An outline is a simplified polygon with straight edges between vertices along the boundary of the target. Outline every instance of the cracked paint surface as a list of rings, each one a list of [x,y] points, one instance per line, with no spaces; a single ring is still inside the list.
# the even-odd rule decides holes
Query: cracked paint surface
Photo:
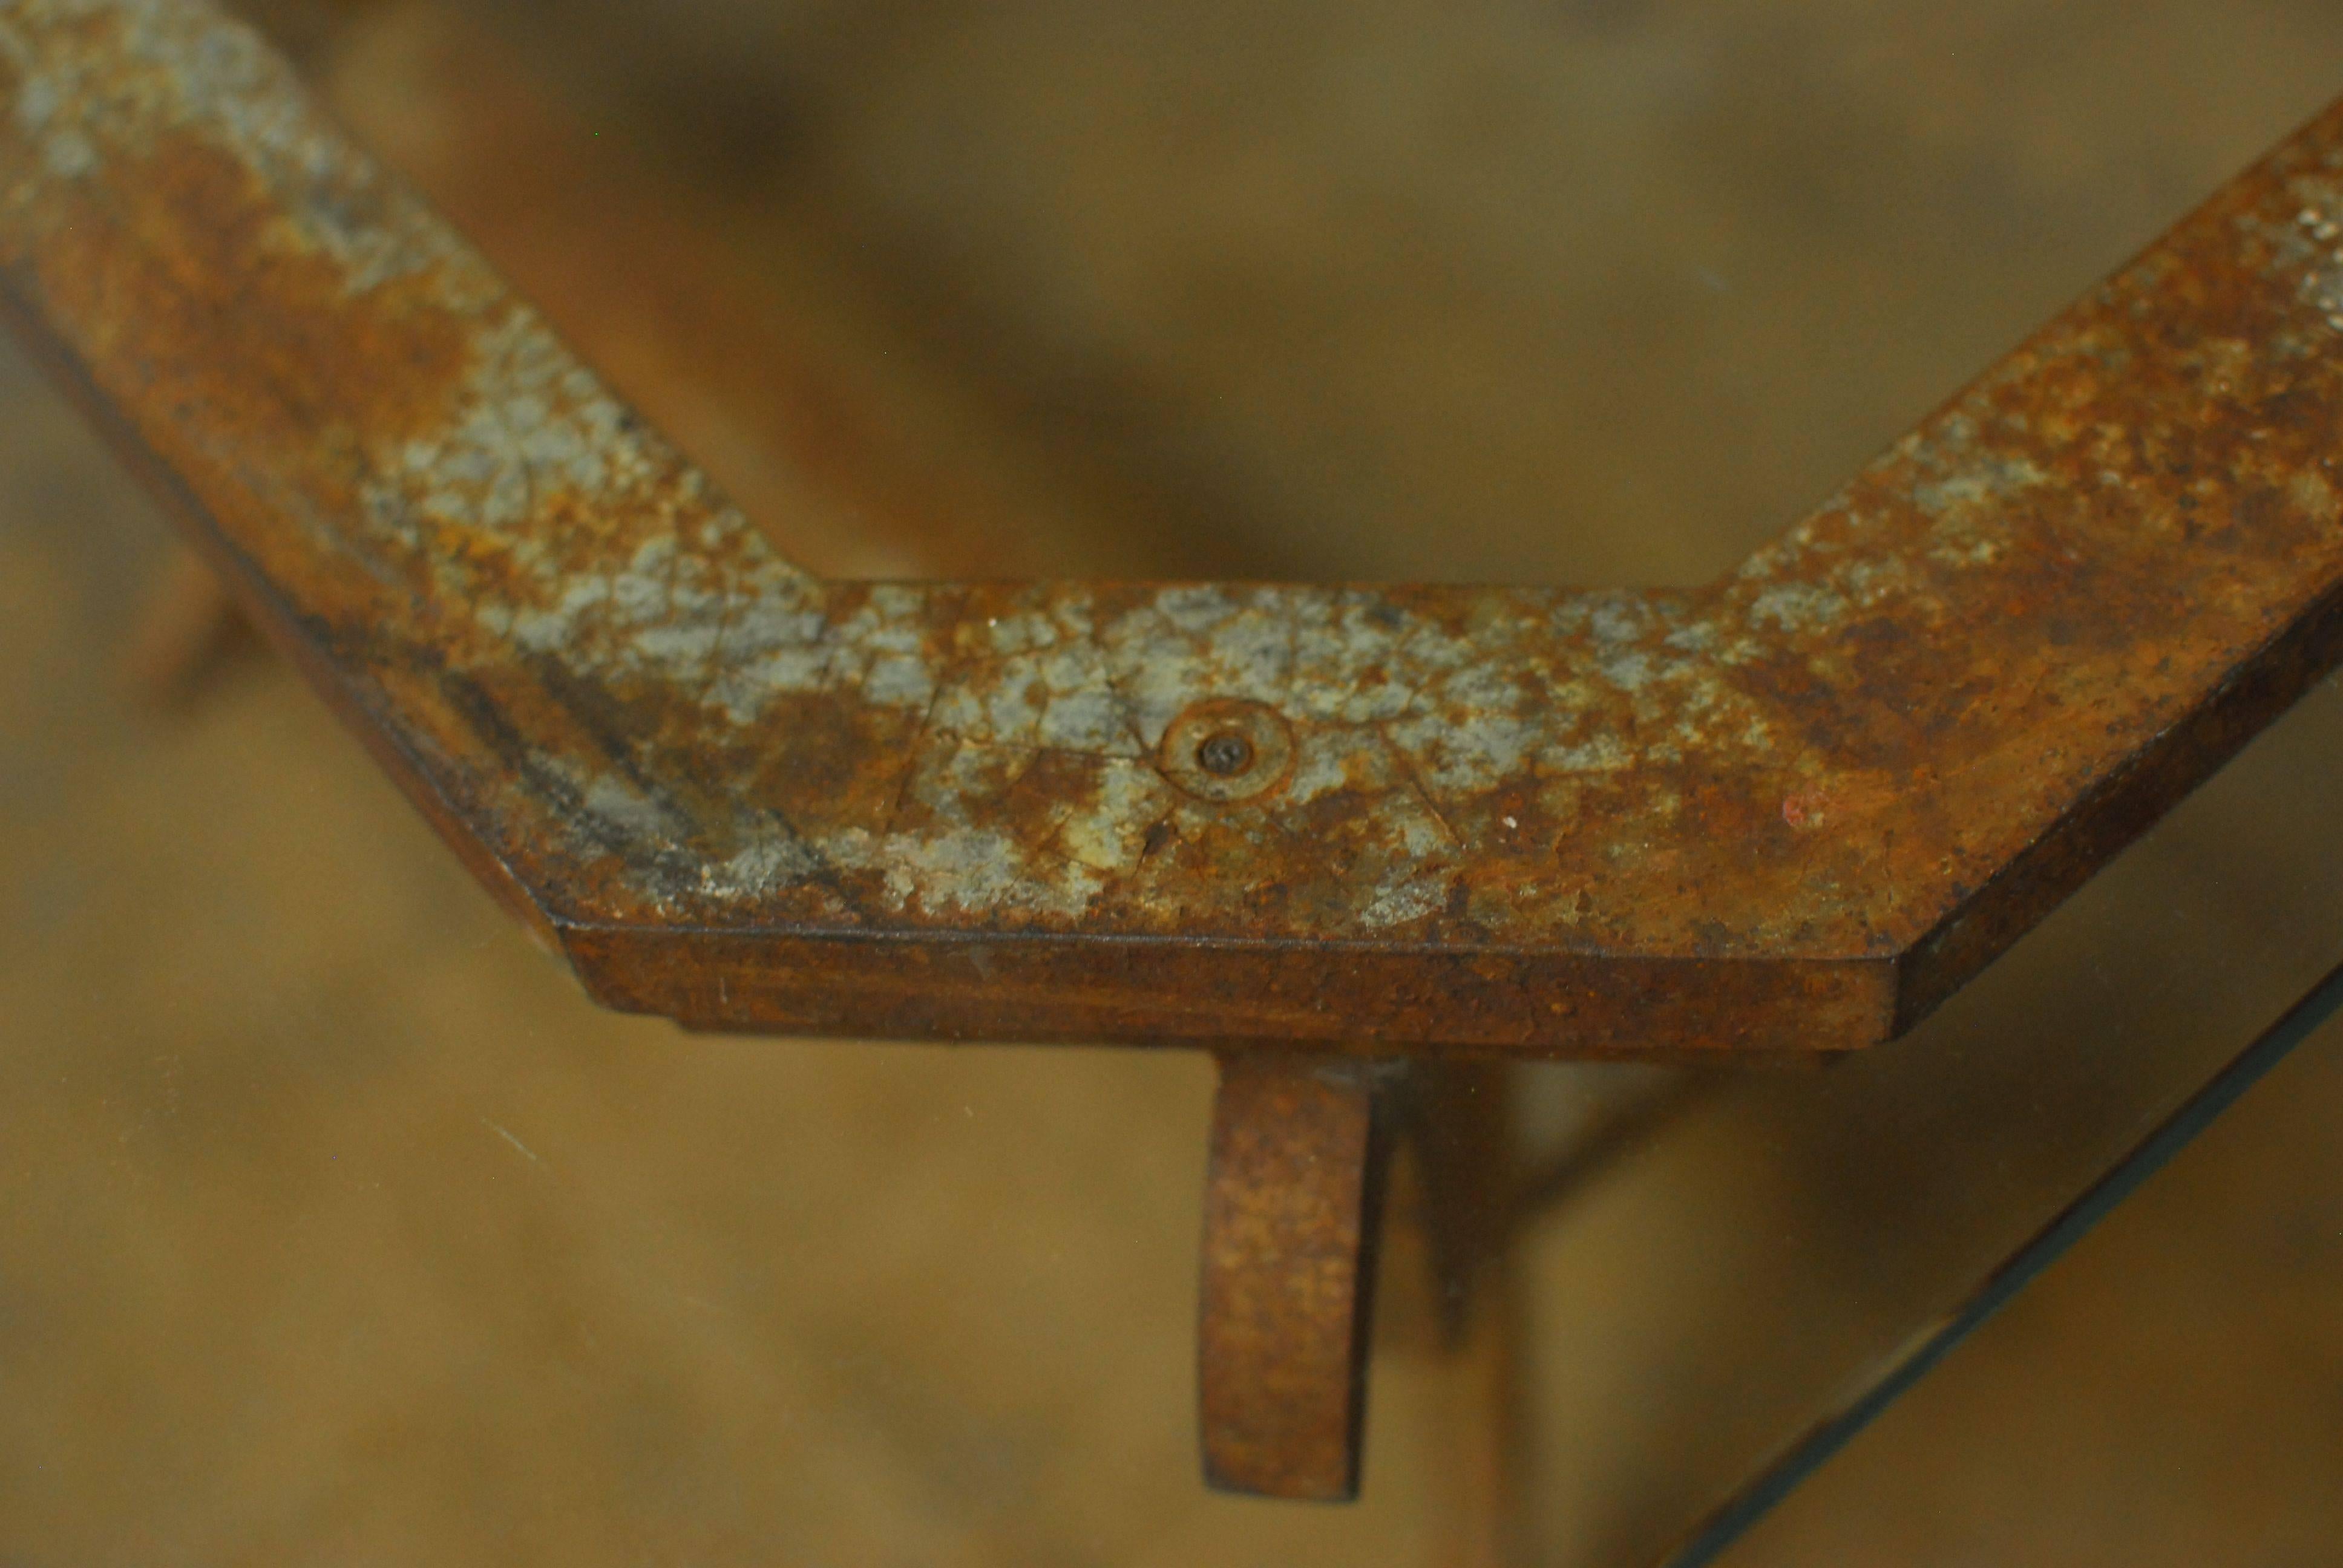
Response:
[[[2062,317],[1734,574],[1696,589],[822,582],[801,571],[598,382],[464,243],[312,111],[287,66],[196,0],[0,0],[0,266],[20,315],[199,522],[222,559],[472,863],[564,945],[605,1000],[715,1025],[891,1033],[1429,1041],[1559,1052],[1832,1049],[1890,1033],[1969,975],[2335,661],[2343,535],[2334,466],[2343,374],[2343,116],[2330,114]],[[1277,756],[1225,788],[1197,774],[1188,742],[1222,724]]]

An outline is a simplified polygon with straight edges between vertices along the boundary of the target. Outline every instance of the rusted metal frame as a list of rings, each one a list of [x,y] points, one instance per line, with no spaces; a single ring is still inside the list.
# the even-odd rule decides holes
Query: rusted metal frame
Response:
[[[1717,583],[1689,590],[821,582],[792,567],[675,451],[628,413],[465,245],[316,114],[284,65],[201,0],[7,0],[0,16],[0,274],[16,306],[187,502],[237,581],[482,872],[558,942],[602,1000],[715,1028],[803,1032],[1609,1055],[1819,1051],[1865,1044],[1905,1028],[1987,960],[2336,661],[2343,544],[2330,454],[2343,397],[2343,117],[2326,115],[1883,456],[1812,517]]]
[[[281,62],[199,0],[0,0],[0,291],[23,327],[476,871],[568,956],[602,1000],[715,1029],[1242,1044],[1220,1102],[1201,1338],[1208,1453],[1222,1481],[1288,1494],[1339,1495],[1353,1486],[1378,1163],[1373,1073],[1269,1050],[1462,1049],[1533,1054],[1753,1057],[1861,1045],[1908,1025],[2001,949],[2337,660],[2343,551],[2331,453],[2343,394],[2343,110],[2328,114],[1896,446],[1806,521],[1718,583],[1683,592],[1104,584],[924,585],[823,582],[796,568],[593,377],[465,245],[315,113]],[[1445,1261],[1465,1280],[1482,1244],[1459,1230]]]
[[[1312,1060],[1282,1054],[1222,1056],[1210,1150],[1198,1317],[1198,1382],[1201,1438],[1206,1480],[1219,1489],[1296,1500],[1348,1501],[1358,1492],[1377,1256],[1392,1131],[1391,1092],[1397,1067],[1353,1058]]]
[[[1438,1318],[1448,1348],[1455,1350],[1490,1283],[1511,1213],[1506,1066],[1492,1062],[1459,1064],[1282,1053],[1221,1055],[1205,1194],[1198,1326],[1199,1421],[1206,1480],[1219,1489],[1296,1500],[1348,1501],[1358,1492],[1383,1214],[1393,1155],[1403,1143],[1413,1155]]]

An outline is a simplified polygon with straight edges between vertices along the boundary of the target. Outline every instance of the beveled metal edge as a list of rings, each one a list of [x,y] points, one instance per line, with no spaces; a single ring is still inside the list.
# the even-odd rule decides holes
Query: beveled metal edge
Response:
[[[1717,583],[1681,592],[1372,586],[837,583],[805,575],[597,380],[466,244],[318,115],[281,60],[202,0],[4,0],[0,18],[0,288],[279,636],[478,870],[565,950],[598,998],[711,1028],[928,1037],[1425,1045],[1538,1054],[1769,1054],[1855,1047],[1906,1027],[1986,962],[2343,657],[2343,498],[2333,472],[2343,373],[2343,110],[2327,114],[1890,449],[1809,518]]]

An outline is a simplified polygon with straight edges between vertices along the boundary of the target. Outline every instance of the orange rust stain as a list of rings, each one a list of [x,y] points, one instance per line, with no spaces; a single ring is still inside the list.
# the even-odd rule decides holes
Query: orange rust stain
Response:
[[[53,319],[84,324],[88,340],[75,346],[116,406],[134,412],[141,437],[212,506],[247,498],[255,511],[216,514],[229,540],[289,588],[319,590],[311,607],[326,610],[363,586],[314,549],[268,549],[284,533],[259,513],[305,505],[330,514],[354,508],[372,456],[432,428],[447,413],[469,361],[469,325],[432,297],[429,272],[397,279],[359,297],[334,257],[287,242],[288,227],[254,175],[227,155],[189,135],[165,137],[143,157],[115,153],[92,188],[60,201],[30,260]],[[263,472],[294,482],[298,496],[254,497],[248,481]]]

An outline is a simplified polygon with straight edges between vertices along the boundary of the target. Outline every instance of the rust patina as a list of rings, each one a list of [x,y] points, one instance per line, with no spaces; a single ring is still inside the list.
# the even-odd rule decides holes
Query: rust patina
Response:
[[[899,1036],[1481,1049],[1536,1055],[1826,1051],[1892,1036],[1971,975],[2335,662],[2343,538],[2334,460],[2343,364],[2343,114],[2323,116],[1886,452],[1814,515],[1718,582],[1685,591],[1195,584],[834,582],[803,573],[585,368],[468,246],[319,116],[283,63],[200,0],[8,0],[0,6],[0,266],[15,312],[207,538],[218,561],[482,875],[564,950],[601,1000],[714,1028]]]
[[[840,582],[803,572],[605,387],[461,239],[317,115],[282,61],[202,0],[0,0],[0,301],[448,840],[605,1001],[709,1028],[805,1033],[1205,1044],[1226,1052],[1206,1206],[1201,1372],[1208,1472],[1222,1485],[1331,1498],[1355,1488],[1374,1211],[1395,1083],[1430,1171],[1497,1185],[1498,1082],[1322,1053],[1755,1057],[1860,1047],[1906,1028],[1999,952],[2343,656],[2343,106],[2318,120],[1889,450],[1815,514],[1720,581],[1686,591],[1227,584]],[[1458,1300],[1478,1256],[1469,1196],[1443,1201]]]
[[[1356,1495],[1362,1462],[1367,1354],[1381,1206],[1393,1130],[1389,1103],[1399,1074],[1390,1065],[1342,1058],[1298,1070],[1290,1056],[1224,1058],[1220,1066],[1205,1201],[1198,1322],[1200,1435],[1205,1477],[1218,1488],[1300,1500],[1346,1501]]]

